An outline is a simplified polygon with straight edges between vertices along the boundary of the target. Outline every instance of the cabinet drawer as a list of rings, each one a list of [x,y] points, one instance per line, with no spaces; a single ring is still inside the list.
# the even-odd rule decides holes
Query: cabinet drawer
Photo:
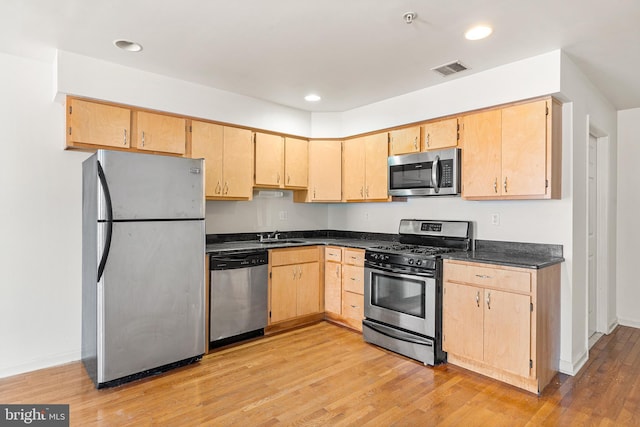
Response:
[[[319,259],[319,255],[318,248],[314,246],[315,247],[302,248],[280,249],[274,249],[270,251],[270,261],[272,266],[317,262]]]
[[[342,249],[337,247],[326,247],[325,250],[325,261],[341,262],[342,260]]]
[[[357,266],[364,266],[364,250],[354,249],[344,249],[344,263]]]
[[[521,292],[531,292],[531,273],[526,271],[505,269],[479,265],[465,265],[446,262],[444,270],[444,280],[458,282],[473,284],[482,286]]]
[[[364,317],[364,296],[362,295],[346,291],[343,294],[343,299],[342,312],[344,317],[358,321],[361,321]]]
[[[364,292],[364,268],[359,266],[347,265],[345,264],[343,267],[343,284],[344,290],[362,295]]]

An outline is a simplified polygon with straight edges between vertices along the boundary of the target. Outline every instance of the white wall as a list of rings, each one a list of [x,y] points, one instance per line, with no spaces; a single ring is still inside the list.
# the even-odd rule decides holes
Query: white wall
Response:
[[[640,210],[640,191],[638,187],[640,183],[637,167],[640,161],[640,108],[618,111],[618,167],[617,171],[618,183],[618,202],[617,221],[618,225],[617,268],[617,304],[619,323],[628,326],[640,327],[640,287],[636,265],[640,251],[637,246],[640,241],[640,228],[637,224]]]
[[[80,55],[63,51],[57,51],[55,91],[57,95],[67,94],[104,100],[200,118],[216,120],[222,122],[304,136],[310,133],[311,114],[307,112],[204,86]],[[58,96],[60,102],[64,102],[64,96]]]
[[[0,377],[79,359],[80,355],[81,277],[81,162],[89,155],[85,153],[64,151],[64,107],[52,101],[53,79],[53,65],[0,53],[1,80],[0,127],[2,131],[2,154],[0,158],[0,347]]]
[[[322,230],[327,229],[328,208],[326,204],[293,203],[293,191],[274,191],[283,195],[282,197],[261,196],[260,191],[256,190],[252,201],[208,201],[206,207],[206,234],[216,234],[253,232],[257,233],[279,231],[310,230]],[[273,194],[274,190],[267,190],[266,194]]]

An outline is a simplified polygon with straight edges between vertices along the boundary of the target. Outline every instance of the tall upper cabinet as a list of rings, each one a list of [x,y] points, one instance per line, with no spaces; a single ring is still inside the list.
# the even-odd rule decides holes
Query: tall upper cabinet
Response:
[[[388,135],[386,132],[347,140],[343,141],[343,162],[342,185],[343,201],[383,201],[388,199],[388,168],[387,164],[388,150]]]
[[[308,191],[294,191],[294,201],[299,202],[337,202],[341,201],[342,193],[341,185],[342,175],[342,142],[337,140],[310,140],[308,157],[309,161]]]
[[[468,199],[555,199],[561,197],[561,106],[558,101],[551,98],[539,100],[467,115],[463,119],[462,197]]]
[[[211,200],[222,199],[251,199],[253,192],[253,153],[252,134],[250,130],[226,126],[193,120],[192,125],[191,143],[192,149],[192,158],[205,158],[205,192],[206,198]]]

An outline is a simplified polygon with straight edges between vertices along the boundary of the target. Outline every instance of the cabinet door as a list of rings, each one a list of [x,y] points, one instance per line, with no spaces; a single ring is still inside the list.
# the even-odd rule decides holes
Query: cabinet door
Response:
[[[454,354],[479,361],[483,361],[483,319],[484,315],[483,304],[483,290],[477,287],[445,282],[444,286],[443,307],[443,349]]]
[[[501,184],[503,196],[545,195],[546,191],[547,139],[547,130],[548,120],[546,100],[509,107],[502,110],[502,179]]]
[[[343,141],[343,151],[342,155],[343,169],[342,189],[344,200],[349,201],[361,201],[365,199],[365,138],[360,137]]]
[[[484,302],[484,361],[490,365],[521,376],[529,376],[529,361],[531,357],[530,347],[531,343],[531,321],[530,296],[501,291],[485,289]]]
[[[389,134],[390,147],[389,148],[389,155],[395,155],[409,153],[419,152],[421,148],[420,145],[420,139],[421,126],[416,126],[414,127],[407,128],[391,131]]]
[[[222,175],[223,159],[224,131],[224,127],[220,125],[197,121],[193,120],[191,125],[192,133],[192,158],[205,158],[205,197],[221,197],[223,188],[223,179]]]
[[[284,186],[284,137],[277,135],[256,132],[255,137],[255,185],[260,186],[280,187]]]
[[[337,314],[341,314],[341,295],[342,291],[341,287],[342,277],[342,264],[335,262],[325,262],[325,279],[324,283],[325,291],[325,311]]]
[[[426,150],[456,147],[458,142],[458,122],[457,118],[452,118],[454,119],[441,120],[425,124],[423,129],[424,141],[423,149]]]
[[[287,265],[283,266],[272,267],[271,276],[270,311],[270,322],[274,323],[296,317],[297,313],[297,289],[298,265]]]
[[[463,120],[463,130],[462,177],[462,197],[486,197],[497,196],[501,194],[500,180],[501,176],[501,110],[492,110],[466,116]]]
[[[309,144],[309,157],[310,161],[309,168],[309,201],[340,201],[342,196],[341,191],[341,182],[342,178],[341,169],[342,155],[341,157],[342,146],[341,141],[325,140],[312,140]]]
[[[307,188],[308,184],[308,162],[309,158],[308,145],[308,141],[303,139],[285,137],[285,153],[284,157],[285,165],[285,179],[284,183],[285,187],[298,188]]]
[[[223,173],[224,182],[223,189],[223,197],[234,198],[251,198],[253,191],[253,157],[252,134],[250,130],[224,126],[224,150]]]
[[[124,108],[118,107],[76,99],[68,98],[67,103],[67,146],[71,146],[75,143],[98,145],[107,147],[130,148],[130,134],[131,110]]]
[[[365,137],[364,147],[365,151],[365,196],[367,200],[383,200],[388,199],[388,137],[386,132]]]
[[[180,154],[184,154],[186,146],[186,120],[183,118],[160,114],[139,111],[134,113],[136,125],[136,148],[140,150]]]
[[[317,262],[311,263],[299,264],[294,267],[297,269],[297,315],[299,316],[314,313],[318,313],[320,310],[320,295],[319,272],[319,263]]]

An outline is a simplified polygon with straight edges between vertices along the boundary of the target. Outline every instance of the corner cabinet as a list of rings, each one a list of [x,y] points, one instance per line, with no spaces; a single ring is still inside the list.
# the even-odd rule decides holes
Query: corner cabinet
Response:
[[[311,247],[301,247],[269,250],[269,325],[280,324],[289,321],[289,326],[306,323],[310,321],[322,319],[324,308],[323,300],[324,295],[321,291],[320,270],[319,264],[321,248],[315,246]]]
[[[309,170],[308,181],[308,191],[294,191],[294,201],[299,202],[340,202],[342,197],[342,188],[341,184],[342,178],[342,142],[337,140],[310,140],[308,147]]]
[[[342,170],[342,192],[344,201],[388,201],[388,168],[387,164],[388,152],[388,133],[382,133],[343,141]]]
[[[248,130],[193,120],[191,126],[191,146],[192,158],[205,158],[205,195],[208,200],[248,200],[252,198],[253,190],[253,155],[252,132]]]
[[[448,362],[508,383],[535,393],[541,392],[557,372],[559,363],[560,315],[560,264],[540,269],[529,269],[453,260],[444,260],[443,285],[443,348],[448,354]]]
[[[467,115],[463,117],[462,186],[462,198],[477,200],[488,199],[559,199],[561,195],[561,106],[558,101],[550,98]]]

